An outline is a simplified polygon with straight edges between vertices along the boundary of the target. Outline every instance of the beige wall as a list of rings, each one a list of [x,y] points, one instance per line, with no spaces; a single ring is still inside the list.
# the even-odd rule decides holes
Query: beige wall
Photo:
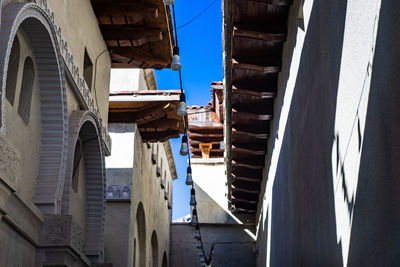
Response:
[[[35,64],[35,62],[29,42],[22,30],[18,30],[17,37],[20,44],[20,52],[19,67],[16,86],[14,102],[12,106],[8,100],[5,100],[6,110],[6,137],[20,153],[20,167],[21,175],[17,180],[17,193],[27,202],[31,201],[35,184],[35,179],[38,173],[41,133],[40,95],[38,77],[38,71],[36,65],[35,66],[35,79],[33,89],[30,116],[28,125],[24,122],[18,112],[19,103],[21,91],[21,86],[25,59],[30,56]]]
[[[147,145],[142,143],[140,135],[136,135],[135,142],[135,162],[132,188],[139,188],[138,192],[134,192],[132,207],[138,207],[140,201],[143,205],[146,218],[146,244],[147,266],[151,266],[151,240],[152,232],[155,230],[158,238],[158,262],[161,262],[164,251],[169,255],[169,227],[171,212],[167,207],[168,201],[164,199],[164,194],[167,187],[163,189],[160,188],[161,179],[164,174],[164,170],[167,170],[165,179],[166,183],[172,183],[171,175],[168,167],[166,155],[162,144],[151,144],[159,147],[159,152],[157,156],[157,163],[153,164],[151,160],[151,148],[147,148]],[[163,166],[161,168],[161,177],[157,177],[156,172],[156,166],[162,162]],[[130,239],[130,251],[133,251],[133,239],[138,237],[133,235]],[[136,210],[133,209],[131,214],[136,216]],[[137,257],[135,266],[140,266]],[[138,245],[136,255],[139,255]]]
[[[95,72],[95,61],[99,55],[96,71],[96,85],[94,89],[94,71],[91,93],[94,101],[98,101],[98,106],[104,126],[107,126],[108,112],[108,99],[110,79],[110,75],[111,61],[108,52],[104,52],[101,56],[99,56],[102,52],[107,49],[99,28],[97,19],[94,13],[89,0],[47,0],[54,13],[57,24],[61,27],[63,35],[66,39],[68,43],[68,47],[73,55],[74,60],[79,68],[80,74],[83,74],[84,57],[85,47],[93,64],[93,69]]]
[[[115,212],[117,203],[108,202],[106,211],[107,215],[106,234],[106,261],[116,263],[121,253],[116,249],[121,245],[116,241],[116,235],[120,236],[117,240],[123,240],[128,237],[128,244],[123,254],[127,257],[125,262],[113,266],[132,266],[143,267],[139,263],[140,246],[139,243],[139,235],[137,227],[137,210],[140,202],[142,203],[145,217],[146,255],[146,266],[152,266],[152,259],[151,237],[154,230],[157,236],[158,250],[158,263],[161,264],[163,253],[169,254],[169,224],[171,217],[171,213],[168,207],[168,202],[171,201],[172,183],[171,170],[167,158],[167,154],[162,143],[146,144],[142,142],[140,135],[135,124],[110,124],[109,129],[113,142],[113,151],[112,156],[107,158],[106,162],[107,170],[107,186],[116,185],[131,185],[130,218],[130,226],[123,231],[119,228],[125,223],[127,218],[121,214]],[[131,164],[122,164],[121,161],[114,160],[120,157],[133,159],[133,169]],[[123,141],[119,142],[118,140],[123,140],[123,136],[134,139],[132,146]],[[157,166],[161,168],[161,176],[157,177],[156,170]],[[165,179],[165,187],[161,188],[161,178]],[[152,163],[152,151],[154,151],[156,162]],[[164,197],[166,190],[169,190],[167,201]],[[135,241],[136,239],[136,253],[134,247]],[[121,223],[116,225],[115,220]],[[118,205],[124,205],[122,202]],[[134,265],[134,256],[136,256]]]
[[[29,40],[20,28],[17,33],[20,44],[20,62],[15,94],[14,105],[5,100],[5,133],[0,132],[0,256],[0,266],[34,266],[39,245],[40,228],[46,217],[33,203],[32,199],[39,168],[42,132],[40,106],[40,85],[38,81],[38,71],[35,64],[35,79],[31,105],[29,124],[24,123],[18,113],[18,107],[24,61],[28,55],[35,62]],[[99,28],[89,0],[49,0],[48,5],[54,13],[55,21],[60,27],[65,40],[76,64],[79,68],[79,72],[83,74],[83,64],[85,47],[93,64],[96,58],[106,47]],[[110,55],[106,52],[99,58],[97,68],[96,95],[94,89],[91,90],[93,99],[98,101],[98,105],[104,126],[107,126],[110,70]],[[71,188],[71,214],[82,229],[86,229],[85,161],[83,157],[80,163],[80,174],[79,189],[76,194]],[[72,89],[73,85],[66,81],[66,90],[68,118],[75,111],[81,109],[78,99]],[[27,1],[4,0],[0,2],[0,8],[12,2],[30,2]],[[0,31],[0,37],[3,38],[4,31]]]

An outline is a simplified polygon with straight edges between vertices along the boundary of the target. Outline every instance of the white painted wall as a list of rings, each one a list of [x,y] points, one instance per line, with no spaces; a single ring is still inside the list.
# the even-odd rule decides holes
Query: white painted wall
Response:
[[[369,90],[379,16],[381,0],[353,0],[347,2],[346,14],[337,99],[335,119],[335,137],[339,136],[339,145],[336,137],[332,146],[332,168],[335,216],[336,220],[337,243],[341,245],[343,266],[347,265],[351,233],[353,210],[350,210],[347,201],[351,200],[356,201],[356,195],[365,123],[367,113]],[[272,198],[279,161],[282,156],[282,148],[294,91],[296,85],[298,72],[302,63],[301,58],[309,21],[316,0],[303,1],[305,31],[298,29],[293,53],[290,58],[284,58],[284,62],[290,62],[289,73],[286,88],[281,87],[286,84],[281,78],[278,90],[278,97],[283,99],[279,112],[279,120],[274,122],[271,134],[273,138],[272,149],[267,160],[269,167],[266,172],[267,180],[260,217],[264,220],[258,224],[258,233],[267,233],[261,238],[266,238],[266,247],[260,248],[260,257],[265,257],[264,261],[269,267],[271,255],[271,230]],[[299,7],[296,0],[291,9]],[[359,134],[361,138],[361,149],[359,145]],[[340,171],[343,166],[345,177]],[[294,11],[291,16],[298,15]],[[285,164],[290,168],[290,163]],[[346,192],[342,185],[345,184]],[[339,161],[336,159],[339,154]],[[261,250],[266,250],[265,254]],[[358,131],[358,122],[360,130]]]
[[[148,89],[147,84],[144,78],[144,74],[142,69],[111,69],[110,92],[127,91],[131,91],[146,90]]]

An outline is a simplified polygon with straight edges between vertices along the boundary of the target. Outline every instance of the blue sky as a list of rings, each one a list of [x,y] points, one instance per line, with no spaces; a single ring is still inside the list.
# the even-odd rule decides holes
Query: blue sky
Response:
[[[180,57],[182,65],[182,79],[188,105],[205,105],[211,100],[210,85],[211,81],[222,81],[223,76],[222,65],[222,20],[221,1],[217,1],[204,13],[198,18],[188,25],[178,30],[178,42],[180,50]],[[189,204],[190,196],[189,187],[185,184],[187,163],[187,157],[179,156],[180,143],[181,139],[170,139],[175,161],[178,177],[173,184],[173,198],[172,219],[174,220],[190,213]],[[175,0],[176,23],[178,28],[197,15],[210,4],[213,0],[203,1],[193,1]],[[158,89],[162,90],[179,89],[179,78],[178,73],[171,70],[164,70],[160,71],[155,71]]]

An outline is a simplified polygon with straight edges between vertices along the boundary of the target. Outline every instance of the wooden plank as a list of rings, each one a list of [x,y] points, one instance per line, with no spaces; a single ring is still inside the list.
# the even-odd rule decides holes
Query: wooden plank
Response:
[[[249,189],[241,187],[239,187],[232,185],[232,187],[233,191],[246,193],[251,194],[259,194],[260,190],[254,189]]]
[[[257,178],[253,178],[240,176],[236,176],[235,174],[232,174],[232,179],[235,180],[245,181],[248,182],[257,183],[261,182],[261,180]]]
[[[239,163],[235,161],[232,161],[232,166],[236,167],[237,168],[244,168],[256,170],[261,170],[265,167],[262,165],[255,165],[251,164]]]
[[[151,54],[139,48],[125,47],[116,47],[111,49],[111,54],[126,58],[127,59],[131,59],[149,66],[160,66],[166,68],[168,67],[170,63],[168,60],[157,57],[155,57]]]
[[[141,129],[149,128],[152,129],[157,129],[157,131],[164,131],[173,129],[174,130],[181,130],[183,132],[184,128],[180,129],[181,128],[179,127],[184,125],[178,121],[174,119],[163,119],[165,118],[157,120],[147,123],[144,123],[139,125],[138,127]]]
[[[293,0],[250,0],[254,2],[266,3],[272,5],[282,6],[289,5],[291,4]],[[248,0],[246,0],[234,0],[234,2],[244,2]]]
[[[266,154],[266,150],[254,150],[242,148],[237,148],[239,147],[232,146],[232,151],[236,153],[239,153],[254,156],[264,156]],[[266,147],[265,149],[267,149]]]
[[[233,59],[232,60],[232,65],[233,69],[238,69],[251,70],[264,73],[265,74],[273,73],[277,73],[280,71],[281,67],[279,66],[266,66],[253,64],[245,63],[239,63],[237,60]]]
[[[274,92],[265,92],[255,91],[247,89],[236,89],[236,87],[235,86],[232,90],[233,96],[240,97],[240,95],[245,95],[257,97],[266,99],[270,98],[274,98],[276,95],[276,93]]]
[[[171,138],[178,138],[180,135],[180,131],[174,131],[156,132],[142,132],[144,131],[140,132],[141,136],[143,142],[162,142],[166,141]]]
[[[271,120],[273,116],[270,114],[258,114],[246,112],[241,112],[234,109],[232,111],[233,122],[241,122],[248,121],[252,120],[265,121]]]
[[[234,129],[233,130],[232,135],[238,140],[242,138],[243,139],[247,139],[249,138],[261,140],[268,140],[266,139],[270,136],[269,135],[268,133],[254,133],[246,131],[238,131]]]
[[[163,35],[161,29],[157,28],[152,28],[140,27],[136,28],[128,27],[114,26],[106,25],[108,26],[102,25],[101,30],[104,40],[108,41],[111,40],[118,40],[123,42],[131,40],[132,46],[140,46],[146,43],[151,42],[160,41],[163,39]]]
[[[286,34],[280,33],[269,33],[244,29],[239,29],[238,27],[234,27],[234,31],[233,33],[234,37],[240,37],[253,39],[257,39],[267,41],[282,42],[286,41]]]
[[[158,18],[158,6],[153,4],[140,3],[124,2],[112,2],[108,1],[103,3],[95,4],[94,11],[97,17],[112,17],[110,16],[120,17],[129,16],[132,22],[134,23],[147,18],[147,19]]]
[[[250,200],[236,197],[232,195],[232,202],[240,202],[250,204],[256,204],[259,202],[255,200]]]

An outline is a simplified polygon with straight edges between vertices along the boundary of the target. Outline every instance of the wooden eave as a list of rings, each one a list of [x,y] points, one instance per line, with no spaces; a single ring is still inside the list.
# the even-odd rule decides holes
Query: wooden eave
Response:
[[[163,0],[91,0],[92,6],[95,14],[98,20],[99,26],[110,53],[113,68],[151,68],[158,69],[169,68],[172,60],[172,50],[175,42],[172,31],[172,24],[170,8],[164,5]]]
[[[141,134],[143,142],[163,142],[171,138],[178,138],[184,131],[184,118],[177,115],[177,110],[179,102],[180,91],[166,91],[158,90],[156,91],[145,91],[123,92],[110,94],[109,107],[109,123],[136,123]]]
[[[226,98],[230,102],[225,106],[229,107],[229,121],[227,126],[233,130],[230,139],[228,158],[228,185],[230,205],[232,212],[253,214],[257,211],[260,189],[263,177],[263,169],[265,165],[265,158],[268,148],[268,138],[270,134],[270,123],[273,118],[274,102],[278,85],[278,74],[281,70],[283,45],[287,38],[287,21],[291,0],[234,0],[230,1],[224,0],[224,46],[227,59],[224,63],[226,81],[224,94],[229,94]]]

